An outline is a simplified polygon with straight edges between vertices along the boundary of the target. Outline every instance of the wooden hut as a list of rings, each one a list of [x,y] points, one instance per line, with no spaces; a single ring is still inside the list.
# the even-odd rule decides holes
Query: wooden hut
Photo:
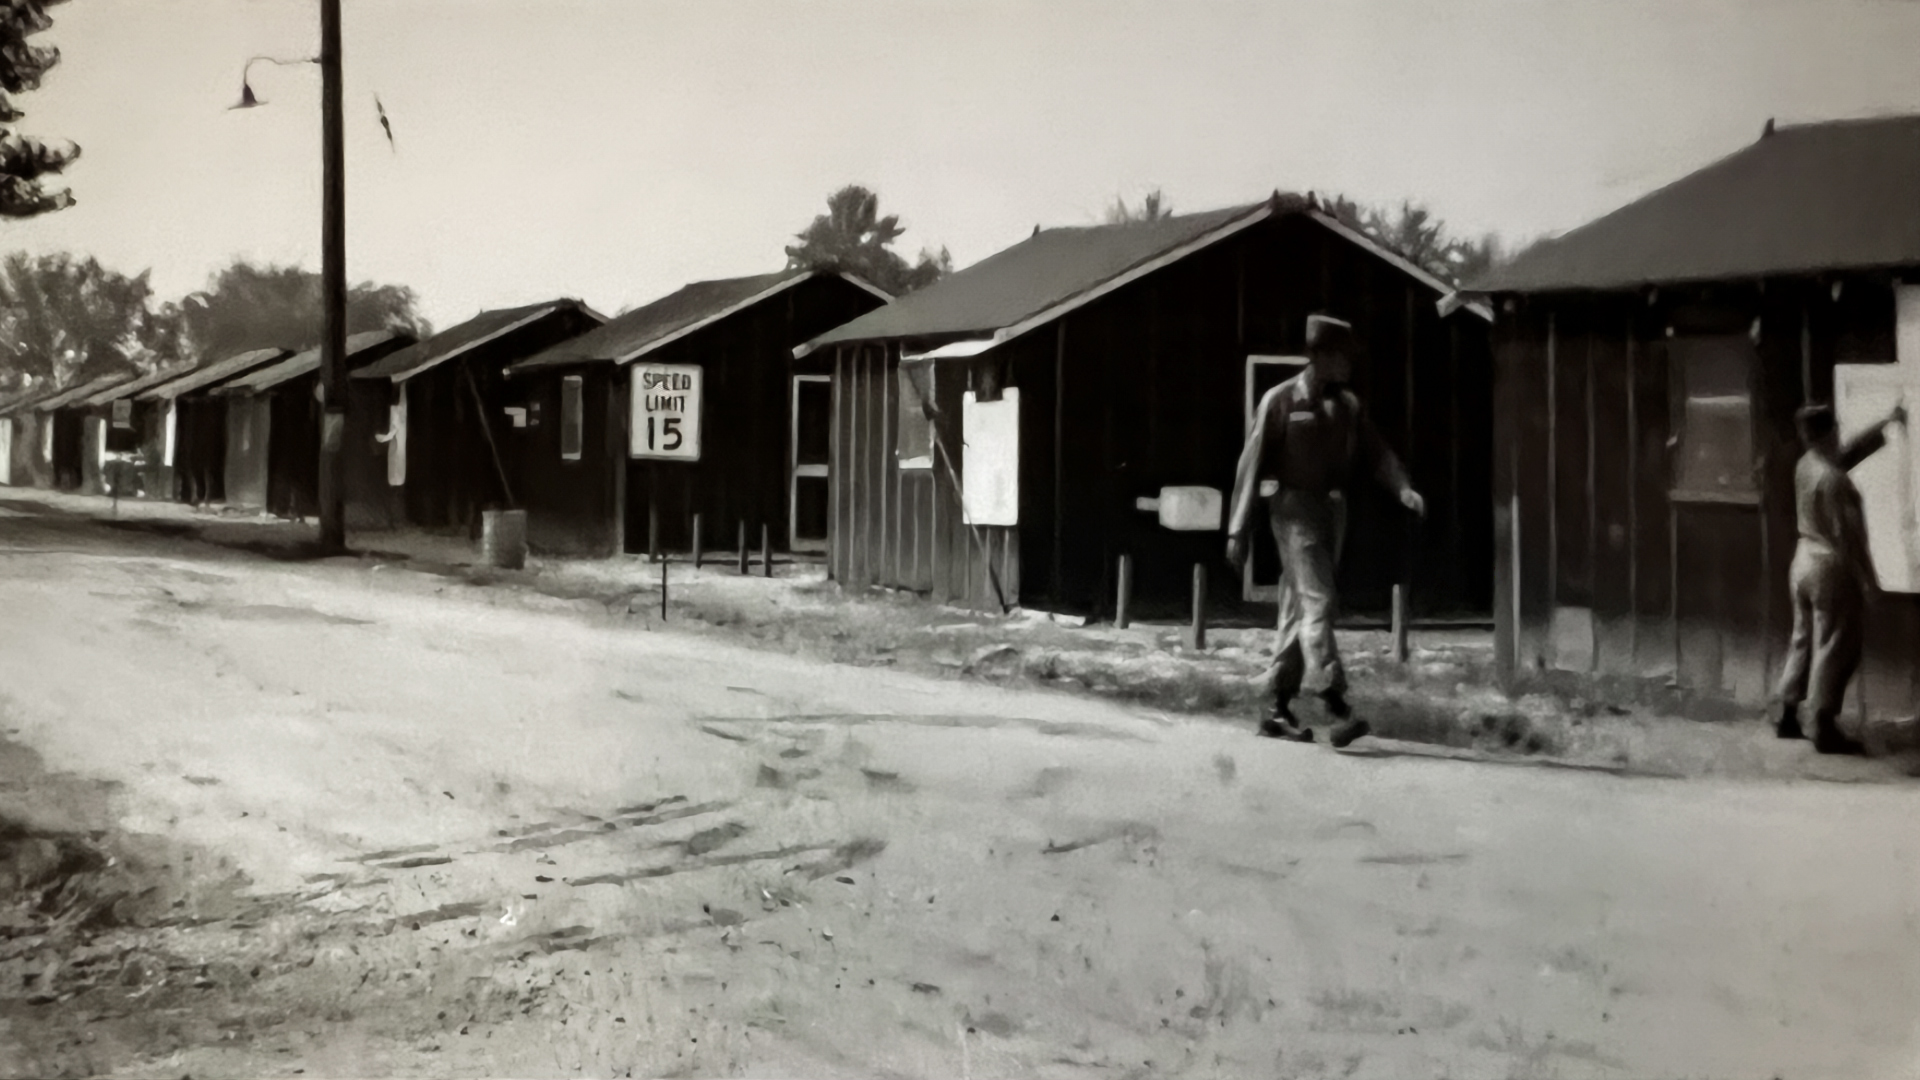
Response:
[[[1920,116],[1766,128],[1748,147],[1529,252],[1470,287],[1497,303],[1496,364],[1497,649],[1503,672],[1515,685],[1564,684],[1596,697],[1657,697],[1677,707],[1759,706],[1778,676],[1791,625],[1787,573],[1796,540],[1793,470],[1800,451],[1792,417],[1805,402],[1834,401],[1845,433],[1903,399],[1920,415]],[[1920,607],[1913,500],[1920,487],[1913,444],[1899,440],[1853,472],[1865,499],[1876,560],[1889,592],[1869,615],[1868,660],[1850,709],[1855,713],[1911,714],[1920,698]]]
[[[90,431],[90,413],[83,403],[86,399],[100,392],[135,379],[139,373],[124,370],[98,376],[31,406],[45,426],[43,436],[48,453],[51,487],[65,491],[80,491],[86,488],[90,475],[97,479],[99,450]]]
[[[227,429],[224,489],[228,505],[253,508],[294,519],[319,515],[321,412],[320,385],[321,350],[317,347],[232,378],[212,388],[210,393],[226,402]],[[412,335],[381,329],[352,335],[346,341],[346,362],[350,370],[372,363],[416,342]]]
[[[135,403],[146,403],[155,419],[144,433],[146,456],[159,462],[158,491],[167,492],[180,501],[200,505],[223,501],[227,435],[226,402],[208,391],[230,379],[286,358],[290,351],[282,348],[259,348],[201,365],[135,394]]]
[[[173,364],[109,387],[78,402],[78,407],[83,413],[83,473],[81,490],[87,493],[105,493],[117,482],[120,489],[112,493],[123,496],[171,496],[170,489],[162,486],[156,466],[147,451],[147,433],[163,420],[155,403],[136,400],[140,392],[190,372],[193,364]],[[118,462],[121,467],[111,478],[104,474],[110,463]]]
[[[1306,316],[1323,311],[1354,321],[1367,347],[1355,385],[1429,502],[1424,532],[1388,493],[1355,487],[1341,581],[1349,608],[1385,610],[1394,583],[1410,579],[1415,608],[1428,613],[1485,612],[1490,602],[1488,326],[1485,310],[1472,305],[1438,309],[1450,287],[1302,198],[1277,194],[1267,202],[1144,223],[1051,229],[810,342],[798,353],[834,373],[831,572],[849,586],[886,585],[978,606],[1022,605],[1103,617],[1113,610],[1118,557],[1131,556],[1137,611],[1186,604],[1195,563],[1206,567],[1215,602],[1270,600],[1279,574],[1271,536],[1255,528],[1249,568],[1236,575],[1224,559],[1224,505],[1254,406],[1267,389],[1301,369]]]
[[[504,368],[604,323],[605,318],[578,300],[564,298],[516,308],[492,310],[352,371],[345,437],[348,525],[359,528],[415,527],[476,529],[481,510],[514,502],[503,447],[508,423]]]
[[[33,406],[64,391],[58,386],[41,386],[18,392],[0,404],[0,451],[4,451],[4,457],[0,457],[0,484],[19,487],[51,487],[50,457],[51,443],[44,433],[52,430],[42,423]]]
[[[848,274],[791,269],[772,274],[694,283],[508,368],[519,414],[506,434],[523,504],[528,510],[529,542],[540,551],[599,554],[623,551],[686,551],[692,543],[692,520],[700,515],[705,548],[733,547],[742,531],[757,545],[763,525],[777,551],[823,550],[826,542],[827,450],[831,389],[826,369],[794,364],[793,347],[887,302],[886,293]]]

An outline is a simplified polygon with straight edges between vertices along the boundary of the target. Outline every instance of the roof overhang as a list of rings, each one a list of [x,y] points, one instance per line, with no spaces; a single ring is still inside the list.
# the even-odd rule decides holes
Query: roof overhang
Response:
[[[783,279],[771,286],[637,348],[610,358],[615,364],[630,364],[674,342],[681,340],[801,283],[821,275],[819,271],[811,271]],[[883,297],[884,293],[850,275],[843,275],[854,283]]]
[[[543,307],[494,331],[456,348],[423,361],[403,371],[386,376],[349,373],[349,377],[354,377],[375,379],[385,377],[396,385],[517,330],[534,323],[560,310],[565,303],[555,303]],[[605,318],[580,304],[581,310],[603,322]]]
[[[953,342],[925,352],[903,355],[900,359],[900,363],[916,363],[969,358],[979,355],[998,346],[1002,342],[994,338],[976,338]]]

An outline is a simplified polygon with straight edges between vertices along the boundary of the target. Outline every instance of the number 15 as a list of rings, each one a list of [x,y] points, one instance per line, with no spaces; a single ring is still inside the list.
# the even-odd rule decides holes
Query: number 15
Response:
[[[675,416],[660,418],[659,427],[659,438],[656,438],[656,418],[649,416],[647,422],[647,450],[659,450],[671,452],[679,449],[683,443],[683,437],[680,428],[681,417]],[[660,439],[665,439],[664,445],[661,445]]]

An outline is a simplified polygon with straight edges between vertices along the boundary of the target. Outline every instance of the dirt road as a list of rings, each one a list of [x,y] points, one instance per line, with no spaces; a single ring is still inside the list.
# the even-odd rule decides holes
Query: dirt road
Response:
[[[470,586],[367,562],[287,563],[40,516],[0,502],[0,724],[20,766],[0,769],[1,806],[43,834],[90,831],[147,890],[65,936],[37,923],[0,937],[0,1072],[130,1075],[1481,1076],[1906,1076],[1920,1065],[1920,794],[1892,784],[1632,779],[1582,772],[1262,743],[1237,729],[1049,693],[1012,691],[738,649],[609,616],[601,605]]]

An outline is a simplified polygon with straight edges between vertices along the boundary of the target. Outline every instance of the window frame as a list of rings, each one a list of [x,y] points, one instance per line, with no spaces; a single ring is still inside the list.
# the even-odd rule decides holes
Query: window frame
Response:
[[[897,394],[900,405],[897,418],[894,450],[898,469],[905,471],[930,471],[933,467],[934,432],[932,419],[925,414],[925,406],[909,372],[908,364],[903,361],[896,365]],[[911,422],[911,429],[923,435],[916,443],[924,443],[923,452],[908,457],[905,452],[905,437]],[[918,362],[926,368],[928,392],[937,400],[937,359]],[[912,410],[907,408],[909,392],[919,408]]]
[[[1666,347],[1670,395],[1668,500],[1677,504],[1701,504],[1758,507],[1763,501],[1762,458],[1758,351],[1750,334],[1675,334],[1670,331]],[[1718,488],[1690,486],[1684,474],[1691,437],[1695,432],[1692,413],[1693,402],[1737,396],[1745,401],[1746,469],[1739,473],[1742,486]],[[1743,368],[1742,394],[1694,394],[1689,391],[1688,353],[1682,342],[1702,346],[1719,341],[1736,345]]]
[[[582,459],[585,439],[584,425],[585,415],[584,390],[584,375],[566,375],[561,377],[559,391],[559,406],[560,418],[558,438],[561,459],[565,461],[578,461]]]

